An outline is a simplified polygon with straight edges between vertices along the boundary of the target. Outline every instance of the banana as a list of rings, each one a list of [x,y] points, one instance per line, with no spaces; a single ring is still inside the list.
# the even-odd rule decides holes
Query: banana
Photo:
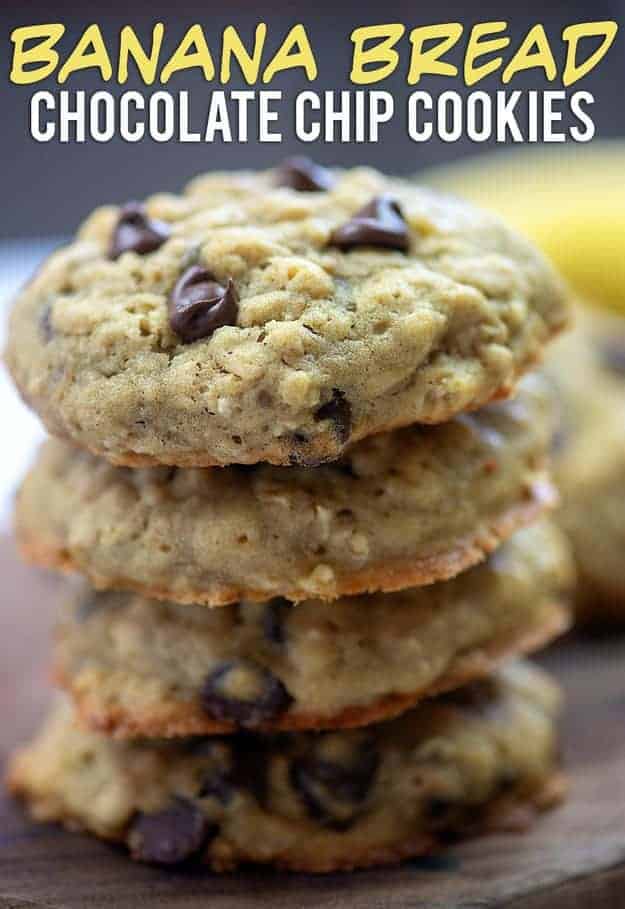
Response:
[[[424,170],[416,175],[418,181],[458,194],[496,212],[538,244],[553,261],[577,292],[591,303],[625,313],[625,141],[607,140],[584,146],[552,146],[535,150],[497,152],[467,159],[459,163]]]

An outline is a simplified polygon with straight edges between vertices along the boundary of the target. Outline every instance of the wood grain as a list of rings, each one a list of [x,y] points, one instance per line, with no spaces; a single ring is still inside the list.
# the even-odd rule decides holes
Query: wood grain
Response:
[[[490,909],[497,906],[513,909],[622,909],[625,903],[625,639],[611,637],[566,641],[541,660],[560,677],[568,692],[569,704],[564,723],[565,758],[572,785],[567,805],[543,818],[529,833],[486,837],[451,849],[439,857],[407,863],[400,868],[320,877],[253,870],[221,877],[202,870],[165,872],[132,864],[118,851],[86,837],[31,824],[18,806],[2,795],[0,799],[0,909],[100,909],[133,909],[148,902],[153,907],[231,909],[262,907],[298,909]],[[0,614],[0,707],[1,713],[0,760],[36,727],[49,697],[46,675],[48,636],[59,584],[55,579],[25,568],[17,563],[11,541],[0,540],[2,607]]]

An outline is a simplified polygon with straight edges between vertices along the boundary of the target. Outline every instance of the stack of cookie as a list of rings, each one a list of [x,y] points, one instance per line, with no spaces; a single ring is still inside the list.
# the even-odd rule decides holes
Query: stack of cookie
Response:
[[[518,662],[495,671],[504,658],[533,650],[564,629],[571,566],[564,542],[542,516],[554,499],[545,464],[554,425],[549,392],[535,376],[521,380],[568,318],[564,292],[546,262],[497,221],[462,204],[366,169],[334,173],[298,158],[269,173],[216,174],[196,180],[181,197],[158,195],[141,205],[96,211],[70,246],[54,254],[19,296],[12,319],[7,361],[23,395],[57,438],[46,445],[17,498],[17,531],[23,552],[35,562],[87,576],[60,619],[54,657],[56,680],[67,693],[35,743],[14,757],[8,782],[39,818],[54,819],[127,844],[135,859],[170,864],[197,857],[222,870],[250,861],[317,871],[385,863],[430,849],[444,835],[470,832],[501,821],[517,805],[541,808],[557,795],[556,689],[542,674]]]

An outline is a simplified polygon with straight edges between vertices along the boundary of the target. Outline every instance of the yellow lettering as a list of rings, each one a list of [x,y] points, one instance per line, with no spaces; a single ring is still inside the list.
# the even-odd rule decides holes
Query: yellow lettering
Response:
[[[414,28],[410,34],[410,39],[412,46],[410,65],[407,80],[408,84],[413,85],[418,83],[422,75],[456,76],[458,72],[457,67],[449,63],[441,62],[441,57],[449,51],[459,40],[463,32],[463,26],[459,23],[448,23]],[[438,41],[435,45],[427,50],[423,50],[427,41]]]
[[[477,24],[472,28],[465,56],[464,69],[464,80],[467,87],[474,84],[499,68],[503,62],[501,56],[479,66],[474,65],[476,60],[488,53],[493,53],[503,49],[509,45],[510,41],[509,37],[495,38],[482,41],[483,36],[496,34],[506,30],[508,22],[487,22]]]
[[[504,70],[502,77],[503,84],[507,84],[517,72],[534,68],[543,68],[546,78],[552,82],[557,76],[557,68],[544,27],[540,24],[536,24],[527,34],[524,40]]]
[[[354,30],[350,36],[354,47],[350,78],[353,84],[371,84],[382,80],[395,71],[399,60],[398,52],[393,47],[405,32],[405,26],[398,23],[381,25],[361,27]],[[365,43],[380,38],[382,39],[372,47],[365,49]]]
[[[262,79],[263,83],[269,83],[278,72],[299,67],[303,68],[309,81],[315,80],[317,73],[317,67],[315,58],[306,33],[305,27],[301,24],[297,24],[291,29],[273,58],[265,69]],[[290,52],[295,49],[294,53]]]
[[[161,22],[154,26],[152,33],[152,43],[149,56],[145,51],[132,27],[127,25],[121,30],[118,69],[118,84],[125,84],[128,78],[128,67],[129,59],[132,58],[144,83],[148,85],[154,84],[164,32],[164,26]]]
[[[240,67],[245,80],[249,86],[258,80],[261,61],[267,30],[266,23],[258,23],[255,32],[253,55],[250,55],[243,44],[235,26],[229,26],[224,30],[222,44],[222,52],[220,78],[222,84],[226,84],[230,81],[231,71],[231,57],[235,58]]]
[[[47,78],[55,69],[58,64],[59,56],[53,48],[65,32],[65,27],[61,24],[46,24],[16,28],[11,34],[11,38],[14,48],[10,79],[12,83],[21,85],[32,84]],[[34,46],[25,49],[25,44],[33,40],[38,40]],[[25,68],[40,64],[34,68]]]
[[[194,24],[187,31],[169,60],[163,68],[160,78],[161,83],[166,84],[174,73],[181,71],[198,67],[202,69],[206,82],[214,78],[215,71],[212,59],[202,28],[199,24]]]
[[[618,26],[615,21],[601,21],[568,26],[563,30],[562,38],[567,44],[567,53],[563,77],[563,86],[568,86],[584,77],[596,66],[609,50],[617,34]],[[577,47],[581,38],[602,36],[603,40],[600,46],[581,64],[577,64]]]
[[[91,68],[99,69],[103,81],[109,81],[112,76],[112,66],[103,38],[100,28],[96,23],[87,27],[66,61],[59,71],[58,80],[60,84],[64,83],[71,74],[78,71]]]

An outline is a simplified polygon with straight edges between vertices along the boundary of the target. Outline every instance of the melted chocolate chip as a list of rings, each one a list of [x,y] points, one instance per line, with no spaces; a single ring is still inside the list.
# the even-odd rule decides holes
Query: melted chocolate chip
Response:
[[[617,338],[613,339],[603,339],[598,346],[599,354],[604,367],[621,376],[625,376],[625,338]]]
[[[163,222],[149,218],[143,206],[136,202],[131,202],[122,207],[113,234],[109,251],[109,258],[114,261],[124,253],[130,251],[142,255],[150,253],[158,249],[170,237],[170,228]]]
[[[347,442],[351,433],[352,423],[352,415],[351,406],[343,392],[337,389],[333,389],[333,394],[332,399],[320,407],[315,414],[315,421],[331,420],[334,430],[339,440],[343,444]]]
[[[230,722],[242,727],[252,727],[275,719],[288,709],[292,699],[281,681],[265,668],[251,661],[240,660],[222,664],[205,679],[201,692],[202,707],[208,715],[216,720]]]
[[[355,214],[352,219],[335,230],[331,235],[330,244],[346,251],[355,247],[368,246],[389,248],[405,251],[409,248],[410,238],[407,225],[404,219],[399,205],[391,196],[383,195],[375,198]]]
[[[228,325],[235,325],[238,317],[238,298],[233,282],[229,278],[226,288],[215,280],[211,273],[199,265],[194,265],[187,269],[181,276],[172,290],[169,301],[169,316],[171,328],[180,338],[183,343],[190,343],[199,339],[209,337],[216,329]]]
[[[301,192],[317,192],[329,190],[334,185],[335,179],[330,171],[314,162],[310,158],[303,156],[295,156],[284,161],[277,172],[277,185],[291,188]]]
[[[265,606],[262,619],[263,632],[266,639],[273,644],[280,645],[284,644],[285,640],[285,635],[284,622],[292,607],[291,603],[285,599],[277,597],[268,602]]]
[[[185,798],[176,797],[169,806],[158,812],[137,814],[132,823],[129,834],[129,842],[133,857],[141,861],[158,864],[169,865],[179,864],[199,853],[205,843],[217,833],[217,828],[209,823],[199,808]]]
[[[355,741],[346,742],[339,737],[331,734],[320,738],[310,751],[292,762],[290,770],[291,784],[298,792],[311,816],[321,823],[334,829],[345,829],[353,822],[370,790],[379,764],[379,760],[372,738],[365,734]]]

